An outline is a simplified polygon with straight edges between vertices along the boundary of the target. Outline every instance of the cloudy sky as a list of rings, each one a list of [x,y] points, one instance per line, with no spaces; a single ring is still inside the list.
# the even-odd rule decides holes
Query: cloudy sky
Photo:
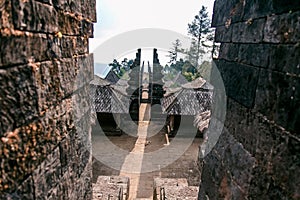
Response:
[[[195,15],[198,13],[202,5],[208,7],[209,14],[212,15],[213,5],[214,0],[187,0],[183,1],[165,0],[97,0],[97,22],[95,25],[94,36],[95,38],[90,40],[90,51],[93,52],[99,46],[109,39],[126,32],[144,28],[155,28],[171,30],[184,35],[187,35],[187,24],[193,20]]]

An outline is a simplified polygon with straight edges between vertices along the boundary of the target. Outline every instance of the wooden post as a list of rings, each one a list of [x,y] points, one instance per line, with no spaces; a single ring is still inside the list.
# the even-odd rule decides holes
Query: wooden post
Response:
[[[169,142],[168,133],[166,133],[165,136],[166,140],[166,144],[163,145],[169,145],[170,143]]]

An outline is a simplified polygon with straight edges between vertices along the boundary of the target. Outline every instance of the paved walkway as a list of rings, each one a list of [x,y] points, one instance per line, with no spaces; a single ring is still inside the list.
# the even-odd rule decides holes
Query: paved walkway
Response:
[[[140,109],[140,118],[144,121],[140,121],[138,127],[138,137],[136,141],[135,145],[133,149],[127,157],[125,158],[124,163],[120,171],[120,176],[125,176],[130,178],[129,200],[132,200],[138,198],[148,198],[153,199],[152,192],[153,194],[153,174],[141,174],[142,167],[143,163],[143,157],[147,143],[147,131],[150,118],[150,105],[146,104],[141,104]],[[134,173],[128,173],[130,172],[136,172]],[[138,187],[142,184],[142,187]]]
[[[144,125],[139,125],[138,134],[138,138],[137,140],[134,148],[126,158],[125,157],[124,163],[120,171],[120,176],[125,176],[130,178],[129,200],[133,199],[137,197],[138,188],[141,177],[140,172],[142,168],[143,156],[145,149],[146,140],[147,136],[146,134],[147,126],[143,124]],[[135,172],[137,173],[129,173],[130,171]]]
[[[119,137],[110,137],[109,141],[104,136],[103,138],[94,133],[94,141],[96,142],[93,146],[93,154],[102,157],[108,157],[113,156],[111,150],[104,147],[110,142],[117,146],[114,148],[122,148],[128,152],[123,155],[120,155],[120,159],[105,159],[111,161],[111,163],[102,164],[102,163],[96,160],[93,166],[93,179],[96,179],[100,175],[104,175],[108,176],[113,175],[125,176],[130,178],[129,200],[142,199],[153,199],[153,188],[154,178],[158,177],[165,178],[186,178],[190,185],[198,186],[200,177],[197,164],[199,145],[202,139],[194,139],[194,141],[187,138],[178,138],[175,140],[171,140],[170,148],[162,153],[163,152],[157,153],[159,150],[164,149],[165,140],[164,131],[160,130],[163,122],[149,123],[151,106],[147,104],[141,104],[140,109],[140,120],[138,127],[138,137],[136,138],[129,136],[123,135]],[[144,173],[142,173],[146,168],[159,166],[164,165],[168,167],[161,168]],[[165,157],[173,157],[178,151],[178,158],[168,165]],[[163,158],[149,159],[149,153],[154,152],[155,155],[161,154]],[[186,145],[188,147],[182,153],[178,150]],[[112,169],[106,166],[115,166],[116,168]],[[121,170],[116,170],[118,168]]]

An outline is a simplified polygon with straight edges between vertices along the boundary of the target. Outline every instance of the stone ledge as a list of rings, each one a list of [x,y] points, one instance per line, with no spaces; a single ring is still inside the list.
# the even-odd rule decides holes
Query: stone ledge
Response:
[[[102,199],[107,199],[118,200],[122,199],[123,200],[127,200],[129,195],[129,178],[127,177],[114,176],[108,177],[110,176],[98,176],[97,182],[93,185],[93,200]]]

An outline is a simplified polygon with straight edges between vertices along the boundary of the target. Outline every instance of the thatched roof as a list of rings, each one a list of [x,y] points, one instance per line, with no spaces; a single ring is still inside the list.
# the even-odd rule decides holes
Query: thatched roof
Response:
[[[176,88],[168,89],[162,101],[163,113],[167,114],[180,115],[196,115],[205,111],[210,110],[212,99],[213,87],[202,78],[199,78],[191,82],[184,84],[180,87]]]
[[[107,113],[128,113],[129,106],[129,99],[122,92],[115,88],[113,86],[111,83],[95,75],[93,81],[91,81],[90,86],[90,95],[92,102],[92,108],[94,112]]]
[[[95,75],[96,75],[100,78],[108,81],[112,83],[115,83],[119,81],[119,77],[117,76],[113,70],[113,67],[109,65],[101,63],[94,63],[94,71]]]
[[[164,114],[183,115],[196,115],[205,111],[210,110],[212,99],[213,87],[202,78],[199,78],[191,82],[184,84],[180,87],[176,88],[168,88],[167,92],[164,97],[161,103]],[[94,79],[91,83],[91,96],[93,108],[94,112],[113,113],[129,113],[130,101],[131,101],[129,97],[126,93],[126,89],[128,85],[127,82],[120,79],[117,83],[113,84],[108,81],[101,78],[96,75]]]

